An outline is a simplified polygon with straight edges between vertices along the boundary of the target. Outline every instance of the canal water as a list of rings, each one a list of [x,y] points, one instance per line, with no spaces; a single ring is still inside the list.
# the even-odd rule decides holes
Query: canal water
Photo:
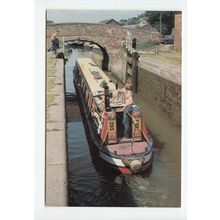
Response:
[[[87,129],[84,125],[77,100],[75,101],[67,102],[67,120],[68,168],[69,190],[69,206],[118,207],[180,207],[181,203],[181,143],[180,128],[175,125],[168,119],[156,112],[143,100],[136,98],[136,102],[141,106],[147,124],[153,136],[155,144],[155,149],[153,165],[151,170],[142,174],[134,175],[124,175],[117,173],[106,165],[97,155],[93,150],[91,142],[87,136]],[[95,55],[91,52],[80,49],[72,49],[72,52],[66,53],[68,60],[65,67],[66,91],[69,93],[75,93],[73,82],[73,67],[77,58],[82,57],[90,57]]]

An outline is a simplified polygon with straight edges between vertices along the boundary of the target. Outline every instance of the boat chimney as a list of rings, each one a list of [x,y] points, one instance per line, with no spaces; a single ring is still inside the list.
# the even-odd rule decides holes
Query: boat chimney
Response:
[[[107,84],[107,82],[104,86],[104,90],[105,104],[105,109],[107,112],[110,111],[110,107],[109,94],[109,88]]]

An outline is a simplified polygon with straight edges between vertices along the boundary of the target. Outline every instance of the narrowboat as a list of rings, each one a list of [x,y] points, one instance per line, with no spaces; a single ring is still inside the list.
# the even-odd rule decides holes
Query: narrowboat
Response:
[[[142,116],[140,107],[136,105],[132,105],[132,110],[131,114],[128,113],[130,117],[130,134],[129,138],[123,138],[123,113],[124,113],[123,90],[118,90],[116,84],[112,82],[105,72],[104,72],[96,65],[92,59],[88,58],[78,58],[76,61],[76,65],[74,69],[74,83],[77,94],[82,106],[81,109],[83,111],[89,132],[89,134],[95,148],[97,148],[99,156],[111,166],[117,169],[120,173],[133,174],[143,172],[152,166],[153,156],[153,142]]]

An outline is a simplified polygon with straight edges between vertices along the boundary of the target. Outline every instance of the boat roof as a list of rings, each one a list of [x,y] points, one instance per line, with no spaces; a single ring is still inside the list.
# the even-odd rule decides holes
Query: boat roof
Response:
[[[110,91],[116,90],[116,86],[105,73],[104,71],[100,69],[98,65],[90,58],[78,58],[77,61],[77,63],[81,70],[87,82],[91,92],[92,92],[93,96],[96,95],[102,94],[104,92],[103,85],[104,81],[106,82],[108,86]]]

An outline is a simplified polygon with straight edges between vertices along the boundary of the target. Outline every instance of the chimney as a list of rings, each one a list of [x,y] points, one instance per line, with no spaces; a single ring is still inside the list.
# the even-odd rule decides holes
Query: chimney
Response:
[[[109,88],[107,84],[107,82],[104,87],[104,91],[105,101],[105,109],[107,112],[110,111],[110,107],[109,92]]]

